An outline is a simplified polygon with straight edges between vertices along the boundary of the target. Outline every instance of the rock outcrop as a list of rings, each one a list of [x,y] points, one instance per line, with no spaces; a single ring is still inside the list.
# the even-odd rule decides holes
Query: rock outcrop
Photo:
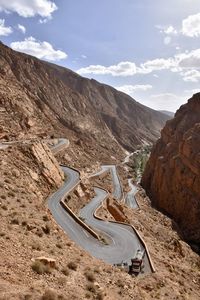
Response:
[[[57,161],[53,155],[51,151],[46,145],[45,143],[37,142],[38,143],[33,143],[30,147],[30,154],[34,157],[34,161],[38,164],[37,173],[39,169],[39,172],[38,177],[41,174],[46,180],[48,183],[56,187],[59,187],[64,179],[64,174],[61,169]]]
[[[154,147],[142,178],[141,184],[145,189],[151,200],[153,205],[166,213],[176,221],[181,229],[185,239],[192,244],[196,244],[200,245],[200,93],[194,95],[191,99],[176,112],[174,119],[168,121],[161,133],[161,137]]]

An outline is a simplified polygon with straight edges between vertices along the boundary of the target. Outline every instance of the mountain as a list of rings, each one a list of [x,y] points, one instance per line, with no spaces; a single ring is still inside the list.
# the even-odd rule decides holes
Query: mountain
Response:
[[[9,140],[37,136],[43,137],[53,135],[71,137],[88,146],[87,151],[95,153],[96,149],[101,149],[101,152],[112,154],[118,152],[122,153],[123,148],[131,151],[144,142],[152,143],[159,137],[160,131],[164,125],[168,117],[159,112],[146,107],[137,102],[129,96],[107,85],[91,80],[82,77],[70,70],[47,62],[42,61],[28,55],[16,52],[1,43],[0,46],[0,82],[1,86],[0,93],[1,116],[0,131],[1,137]]]
[[[194,95],[191,99],[176,112],[174,119],[167,122],[161,134],[161,137],[154,147],[142,178],[142,185],[151,199],[154,206],[163,211],[173,218],[179,225],[186,240],[190,243],[200,245],[200,93]]]
[[[160,112],[172,118],[174,117],[175,113],[170,111],[163,110],[159,110]]]

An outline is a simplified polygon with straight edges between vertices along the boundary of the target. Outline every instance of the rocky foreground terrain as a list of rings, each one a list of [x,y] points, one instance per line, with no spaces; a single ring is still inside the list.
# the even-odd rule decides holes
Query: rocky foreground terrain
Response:
[[[153,205],[172,217],[178,224],[181,230],[182,235],[198,252],[200,244],[200,94],[195,94],[191,99],[176,112],[174,119],[168,121],[162,132],[161,137],[158,141],[153,149],[149,162],[147,164],[142,180],[142,185],[151,199]]]

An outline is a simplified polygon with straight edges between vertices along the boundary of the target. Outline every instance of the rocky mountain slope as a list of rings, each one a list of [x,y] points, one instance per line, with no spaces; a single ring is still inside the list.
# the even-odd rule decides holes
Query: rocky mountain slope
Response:
[[[164,125],[168,117],[161,113],[148,108],[138,103],[126,94],[120,92],[109,86],[84,78],[69,70],[14,51],[1,43],[0,48],[0,112],[1,116],[0,121],[0,136],[9,139],[18,139],[29,136],[42,136],[54,134],[58,136],[72,136],[78,138],[85,144],[91,144],[95,148],[100,147],[103,151],[112,154],[118,151],[122,151],[122,147],[130,150],[134,149],[144,141],[149,142],[153,142],[160,135],[160,130]]]
[[[194,95],[191,99],[176,112],[174,119],[168,121],[161,134],[161,137],[153,149],[151,156],[145,170],[142,180],[142,185],[151,199],[152,203],[158,208],[166,213],[170,216],[177,222],[181,229],[185,239],[192,244],[196,244],[200,245],[200,93]]]

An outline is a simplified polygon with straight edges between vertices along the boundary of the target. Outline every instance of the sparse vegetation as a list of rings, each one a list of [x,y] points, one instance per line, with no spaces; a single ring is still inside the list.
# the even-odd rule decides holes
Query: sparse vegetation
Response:
[[[78,266],[77,265],[75,262],[69,262],[67,266],[68,266],[69,269],[76,271]]]
[[[141,149],[136,152],[130,159],[130,161],[128,164],[132,169],[133,170],[134,178],[137,180],[139,180],[142,174],[143,173],[147,162],[151,151],[151,146],[147,145],[148,146],[145,146]]]
[[[38,242],[34,242],[32,245],[32,249],[34,250],[41,251],[42,250],[41,246]]]
[[[1,208],[4,210],[8,210],[8,207],[6,205],[2,205]]]
[[[118,279],[117,282],[116,282],[118,287],[123,288],[124,288],[124,282],[120,279]]]
[[[89,285],[88,283],[86,287],[88,291],[92,293],[96,293],[96,288],[94,284],[93,283],[89,283]]]
[[[103,300],[104,299],[104,295],[106,295],[102,292],[101,292],[97,294],[96,299],[99,300]]]
[[[17,218],[15,218],[11,220],[11,224],[15,225],[19,225],[19,219]]]
[[[11,191],[9,191],[8,194],[8,196],[13,197],[15,197],[15,193]]]
[[[6,181],[4,182],[10,184],[12,182],[7,178],[3,181]]]
[[[62,268],[61,272],[66,276],[68,276],[70,273],[68,267],[63,267],[65,268]]]
[[[100,272],[101,272],[99,267],[98,266],[94,268],[94,272],[98,274],[100,274]]]
[[[45,222],[49,221],[49,217],[46,215],[43,216],[43,221],[45,221]]]
[[[43,262],[36,260],[37,261],[33,262],[32,266],[32,270],[37,273],[41,275],[41,274],[50,273],[51,273],[52,270],[49,265],[45,265]]]
[[[63,247],[61,243],[57,243],[56,246],[57,248],[62,249]]]
[[[46,225],[42,227],[43,232],[46,234],[50,234],[50,226],[51,225],[47,224]]]
[[[93,272],[91,271],[85,271],[85,273],[84,274],[88,281],[93,282],[95,281],[95,277]]]
[[[85,296],[86,299],[90,299],[92,295],[89,291],[86,291]]]
[[[41,299],[42,300],[57,300],[58,299],[57,295],[53,290],[49,289],[50,290],[46,290]]]
[[[22,226],[27,226],[27,221],[25,220],[22,221]]]
[[[43,232],[42,229],[38,228],[36,232],[36,236],[37,234],[40,238],[41,237],[43,236]]]
[[[66,283],[66,277],[58,277],[57,281],[59,285],[65,285]]]

